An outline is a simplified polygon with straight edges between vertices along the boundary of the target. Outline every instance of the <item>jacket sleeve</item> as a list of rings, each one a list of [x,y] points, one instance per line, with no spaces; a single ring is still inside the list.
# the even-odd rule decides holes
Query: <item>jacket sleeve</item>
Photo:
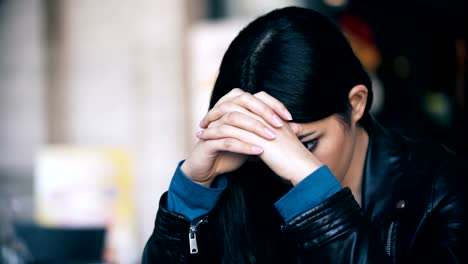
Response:
[[[449,184],[444,181],[436,183],[432,203],[433,208],[428,208],[425,222],[421,224],[419,237],[410,243],[415,243],[409,247],[405,245],[403,249],[392,243],[388,244],[389,233],[369,224],[362,212],[360,207],[355,200],[349,188],[345,188],[314,208],[288,222],[283,228],[284,233],[288,240],[296,246],[298,252],[297,257],[297,263],[467,263],[467,251],[463,247],[467,241],[467,219],[466,212],[468,208],[466,194],[460,191],[451,192],[447,184],[453,189],[454,184]]]
[[[368,225],[361,211],[361,208],[355,200],[349,188],[347,187],[332,196],[317,206],[293,219],[283,227],[283,231],[288,241],[294,244],[297,249],[297,263],[390,263],[391,258],[386,254],[385,247],[385,243],[381,238],[379,231]]]
[[[414,260],[423,263],[468,263],[468,252],[465,245],[468,243],[468,194],[466,190],[466,177],[468,176],[465,163],[459,162],[457,163],[454,162],[442,167],[438,173],[439,176],[434,183],[430,206],[428,213],[431,219],[428,223],[424,233],[424,241],[426,241],[422,250],[425,254]]]
[[[167,192],[161,196],[159,207],[156,218],[153,232],[146,244],[142,256],[142,264],[157,263],[191,264],[194,263],[208,263],[208,256],[202,252],[210,252],[208,251],[201,251],[197,254],[190,254],[189,240],[190,222],[185,216],[169,211],[166,206],[167,202]],[[205,231],[204,226],[201,226],[197,232],[202,238]]]
[[[170,184],[167,197],[167,210],[183,215],[191,221],[208,214],[215,206],[224,190],[227,188],[227,178],[222,175],[220,175],[215,179],[210,187],[206,187],[201,185],[188,178],[181,169],[182,161],[178,165]]]

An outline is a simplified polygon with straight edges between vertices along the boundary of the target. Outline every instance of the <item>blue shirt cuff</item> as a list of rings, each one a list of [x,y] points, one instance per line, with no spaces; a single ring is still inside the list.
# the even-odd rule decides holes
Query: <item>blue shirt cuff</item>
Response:
[[[311,209],[317,205],[342,189],[340,182],[334,176],[327,166],[324,165],[312,173],[299,183],[274,204],[286,223],[293,219],[295,217]]]
[[[168,210],[184,215],[191,221],[201,216],[208,214],[215,206],[220,196],[227,186],[227,178],[220,175],[213,181],[211,189],[195,182],[187,177],[180,168],[184,160],[182,160],[177,166],[168,191],[167,206]]]

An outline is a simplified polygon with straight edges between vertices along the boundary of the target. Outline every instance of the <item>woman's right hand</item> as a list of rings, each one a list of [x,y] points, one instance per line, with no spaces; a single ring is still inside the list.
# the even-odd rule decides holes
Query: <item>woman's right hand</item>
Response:
[[[275,138],[275,134],[269,126],[280,127],[284,124],[282,120],[290,120],[291,116],[284,106],[278,101],[267,104],[256,97],[239,89],[233,89],[232,91],[221,98],[200,123],[201,128],[205,128],[209,127],[217,130],[224,136],[219,138],[210,140],[204,140],[200,139],[196,144],[191,154],[184,162],[181,167],[182,171],[191,179],[196,182],[205,186],[209,187],[213,181],[218,175],[236,170],[246,161],[249,155],[259,155],[264,151],[261,147],[244,142],[239,138],[245,138],[245,133],[251,133],[256,137],[272,140]],[[198,137],[203,131],[197,133]]]

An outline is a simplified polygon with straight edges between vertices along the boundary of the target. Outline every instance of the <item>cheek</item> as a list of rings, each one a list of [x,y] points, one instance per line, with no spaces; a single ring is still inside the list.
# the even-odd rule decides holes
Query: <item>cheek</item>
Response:
[[[346,173],[349,166],[350,156],[350,142],[347,141],[345,136],[340,133],[335,133],[337,134],[327,136],[322,138],[314,154],[321,162],[328,166],[337,179],[340,181],[343,179]]]

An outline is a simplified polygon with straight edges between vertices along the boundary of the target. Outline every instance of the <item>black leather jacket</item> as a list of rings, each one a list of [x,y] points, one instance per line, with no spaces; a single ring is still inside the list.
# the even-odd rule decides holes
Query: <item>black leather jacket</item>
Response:
[[[464,163],[443,147],[413,142],[386,130],[374,122],[369,129],[369,144],[362,187],[362,205],[358,205],[349,188],[345,188],[320,204],[287,223],[273,220],[267,226],[278,226],[279,233],[272,232],[278,239],[280,246],[272,250],[277,256],[273,262],[278,263],[468,263],[468,249],[464,249],[461,245],[467,245],[467,214],[468,208],[466,187],[463,183],[467,175]],[[182,216],[166,210],[166,193],[161,199],[153,233],[147,243],[142,258],[142,263],[219,263],[221,251],[217,247],[222,235],[209,228],[217,223],[210,222],[212,212],[199,226],[196,235],[199,250],[198,254],[190,254],[189,239],[190,223]],[[251,263],[264,263],[252,255]],[[222,206],[221,199],[216,206]]]

